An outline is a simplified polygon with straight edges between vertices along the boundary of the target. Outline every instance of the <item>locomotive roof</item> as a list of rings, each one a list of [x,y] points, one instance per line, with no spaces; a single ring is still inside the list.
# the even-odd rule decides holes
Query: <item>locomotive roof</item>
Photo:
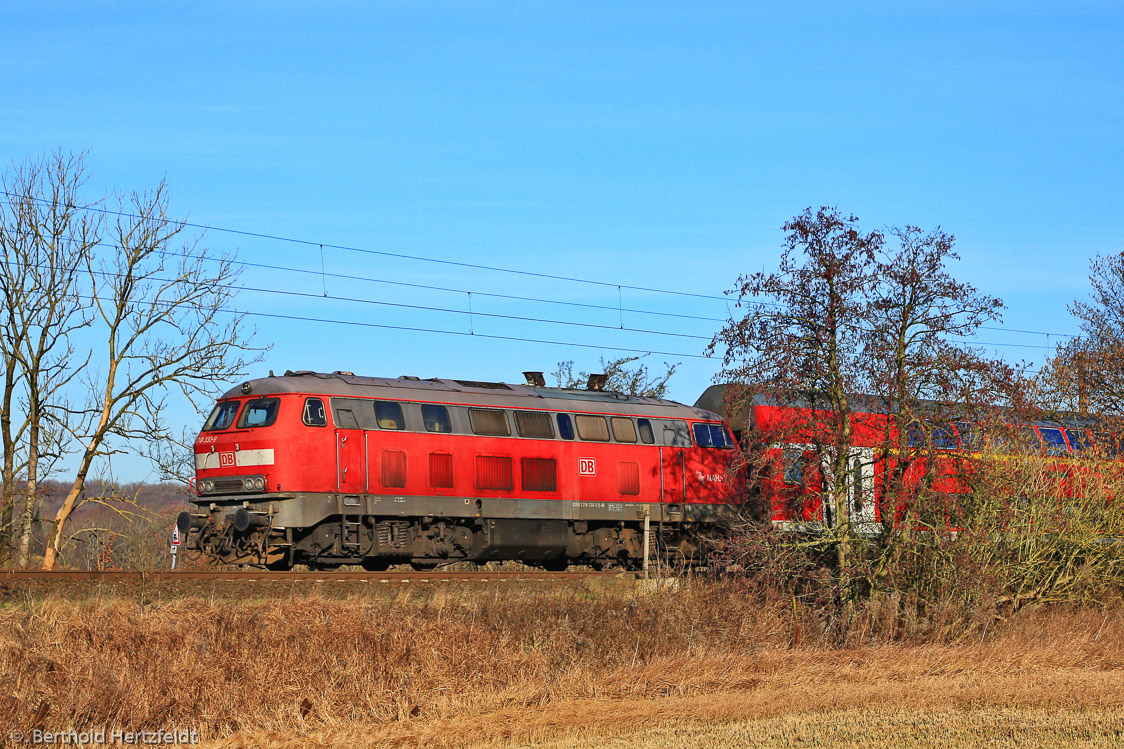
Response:
[[[365,377],[347,373],[320,373],[308,371],[287,372],[283,375],[254,379],[224,392],[222,398],[243,397],[245,384],[250,387],[249,395],[260,396],[285,393],[306,393],[316,395],[382,398],[407,401],[442,401],[484,406],[612,413],[656,417],[718,420],[722,417],[710,411],[668,400],[643,396],[632,396],[616,392],[436,378],[426,379],[405,376],[396,378]]]

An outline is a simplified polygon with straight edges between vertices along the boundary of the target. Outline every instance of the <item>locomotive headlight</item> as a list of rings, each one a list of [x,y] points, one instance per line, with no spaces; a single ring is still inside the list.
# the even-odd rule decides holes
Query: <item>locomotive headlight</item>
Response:
[[[208,480],[204,480],[200,482],[200,489],[204,492],[208,492],[212,491],[213,487],[213,482]]]
[[[253,490],[254,486],[254,480],[250,478],[243,479],[243,485],[244,489],[248,491]]]
[[[265,483],[264,479],[259,477],[254,479],[254,488],[259,491],[264,490],[265,487]]]

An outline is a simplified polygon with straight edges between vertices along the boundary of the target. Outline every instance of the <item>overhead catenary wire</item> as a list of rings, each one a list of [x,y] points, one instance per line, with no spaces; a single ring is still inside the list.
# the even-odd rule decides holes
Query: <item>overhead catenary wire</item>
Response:
[[[526,322],[636,333],[708,341],[714,340],[714,336],[708,336],[647,329],[615,326],[566,320],[560,320],[475,311],[472,307],[472,292],[467,292],[468,309],[461,309],[338,296],[325,294],[319,295],[307,292],[259,287],[227,285],[226,288],[250,292],[335,301],[462,315],[467,315],[469,319],[468,336],[477,335],[473,321],[475,317],[481,317]],[[997,346],[1052,350],[1053,347],[1040,345],[982,341],[960,338],[950,338],[951,341],[979,346]],[[172,280],[154,277],[150,280],[167,282]],[[96,270],[97,275],[107,276],[115,275]],[[409,329],[402,326],[382,326],[394,329]]]
[[[631,290],[714,300],[728,302],[728,297],[676,290],[647,287],[517,269],[395,252],[350,246],[264,233],[169,219],[169,223],[192,228],[315,247],[319,247],[451,266],[534,277],[543,279],[586,284],[612,288],[618,286]],[[82,206],[67,205],[68,208],[128,218],[141,218],[136,214],[90,205]],[[0,189],[0,194],[11,197],[24,197]],[[50,203],[38,198],[37,202]]]
[[[567,341],[547,340],[534,338],[442,329],[338,319],[264,312],[231,308],[223,310],[224,313],[237,316],[255,317],[380,329],[481,338],[518,342],[622,352],[646,355],[656,354],[666,356],[701,359],[712,358],[704,354],[666,351],[646,348],[638,348]],[[109,298],[83,294],[81,298],[93,301],[112,302]]]
[[[733,298],[607,282],[420,256],[359,248],[205,224],[169,220],[173,223],[199,229],[318,247],[320,251],[321,272],[294,267],[237,260],[230,261],[241,266],[285,272],[321,275],[324,298],[464,314],[463,310],[329,296],[326,283],[327,277],[469,295],[469,304],[473,294],[485,297],[594,309],[618,311],[619,326],[609,326],[512,315],[507,316],[484,313],[475,314],[537,323],[570,325],[593,328],[617,329],[631,332],[708,340],[713,337],[627,327],[623,326],[623,312],[703,321],[727,323],[728,319],[660,311],[624,308],[620,290],[626,289],[710,299],[731,302]],[[616,286],[618,293],[618,305],[614,306],[468,290],[347,274],[326,273],[323,252],[324,247],[346,251],[368,253],[425,262],[439,263],[479,269],[610,287]],[[1073,334],[1008,328],[1001,326],[979,326],[981,330],[1009,333],[1063,337],[1081,337]],[[960,342],[984,345],[1052,350],[1054,346],[998,342],[994,343],[955,339]],[[89,205],[68,207],[111,215],[136,218],[136,214]],[[247,287],[247,290],[269,293],[289,293],[282,291]],[[201,256],[169,251],[165,254],[190,258]],[[755,301],[755,305],[779,307],[779,304]],[[13,193],[0,190],[0,194],[13,198]]]

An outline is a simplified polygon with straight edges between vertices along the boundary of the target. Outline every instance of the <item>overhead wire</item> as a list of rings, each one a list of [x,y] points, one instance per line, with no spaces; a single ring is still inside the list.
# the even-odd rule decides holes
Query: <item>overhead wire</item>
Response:
[[[172,223],[199,229],[319,247],[323,266],[323,248],[382,255],[410,260],[446,264],[477,269],[618,288],[618,293],[624,288],[648,292],[670,294],[730,302],[733,298],[607,282],[421,256],[355,247],[189,222],[172,221]],[[367,282],[477,296],[612,311],[714,322],[728,322],[728,319],[659,311],[625,308],[619,304],[614,306],[476,291],[347,274],[329,273],[322,267],[320,272],[293,267],[238,260],[230,260],[239,266]],[[248,291],[294,295],[457,314],[466,314],[537,323],[564,325],[706,340],[713,337],[627,327],[622,324],[613,326],[454,309],[329,295],[325,286],[321,295],[316,295],[272,289],[244,287]],[[980,325],[981,330],[1060,337],[1079,337],[1071,334]],[[964,343],[1050,350],[1053,346],[954,339]],[[88,205],[69,208],[137,219],[136,214]],[[201,257],[189,254],[169,251],[164,254],[188,258]],[[13,198],[13,193],[1,190],[0,194]],[[781,306],[773,303],[753,302],[765,306]]]
[[[516,269],[394,252],[336,244],[270,234],[176,220],[168,220],[172,224],[199,229],[315,247],[320,247],[345,251],[481,270],[578,283],[614,288],[619,287],[631,290],[716,300],[727,302],[730,298],[683,291],[616,283],[583,278]],[[141,218],[139,215],[90,205],[83,206],[67,205],[68,208],[128,218]],[[22,197],[8,191],[0,190],[0,194],[11,197]]]

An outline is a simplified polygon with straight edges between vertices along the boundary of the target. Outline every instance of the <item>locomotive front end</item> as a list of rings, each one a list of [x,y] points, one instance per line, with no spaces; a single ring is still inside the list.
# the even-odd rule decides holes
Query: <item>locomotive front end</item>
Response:
[[[255,392],[255,382],[249,382],[222,397],[206,421],[194,445],[196,472],[191,510],[180,515],[177,524],[189,550],[201,552],[208,561],[217,564],[238,564],[283,565],[287,557],[285,528],[289,526],[292,494],[282,491],[283,472],[278,467],[286,440],[283,418],[289,404],[285,394]]]

